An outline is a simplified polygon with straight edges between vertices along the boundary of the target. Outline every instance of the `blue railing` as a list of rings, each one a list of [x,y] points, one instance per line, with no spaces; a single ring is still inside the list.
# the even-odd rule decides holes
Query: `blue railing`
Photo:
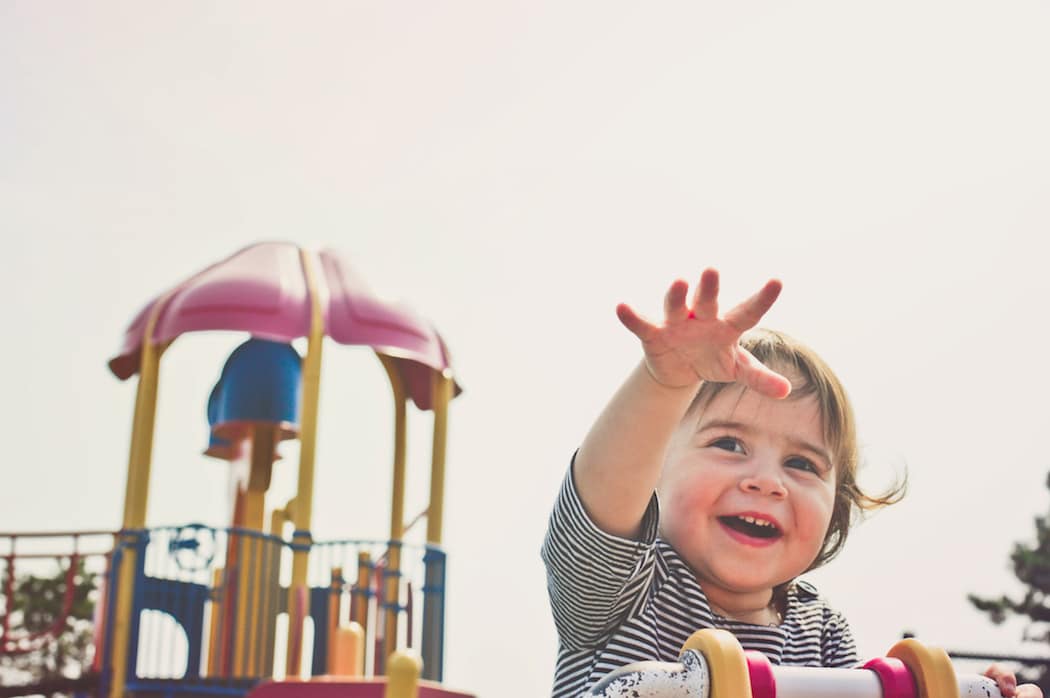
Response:
[[[143,696],[244,695],[258,680],[284,674],[290,637],[299,637],[305,675],[327,674],[331,629],[352,619],[365,627],[365,673],[382,673],[384,639],[394,632],[398,648],[413,648],[423,656],[426,676],[440,681],[443,661],[445,555],[439,548],[378,541],[349,540],[318,542],[303,546],[255,531],[190,525],[123,532],[113,550],[111,579],[118,580],[123,565],[132,565],[134,576],[128,638],[128,662],[124,670],[126,690]],[[292,559],[295,550],[307,551],[307,588],[298,595],[290,594]],[[106,628],[113,628],[117,605],[117,583],[109,587]],[[114,633],[106,631],[103,683],[108,686]],[[400,559],[399,569],[391,569],[390,558]]]

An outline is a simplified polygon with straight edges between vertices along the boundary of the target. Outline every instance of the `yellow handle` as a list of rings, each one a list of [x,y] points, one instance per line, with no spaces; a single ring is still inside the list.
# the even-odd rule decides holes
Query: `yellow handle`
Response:
[[[907,666],[916,680],[919,698],[959,698],[958,681],[951,661],[944,649],[928,647],[914,639],[908,638],[898,642],[888,651],[887,656],[899,659]]]
[[[682,648],[683,652],[691,649],[698,650],[704,657],[708,665],[710,675],[711,687],[709,698],[751,698],[751,687],[746,656],[742,647],[734,635],[725,630],[708,628],[697,631],[687,639]]]

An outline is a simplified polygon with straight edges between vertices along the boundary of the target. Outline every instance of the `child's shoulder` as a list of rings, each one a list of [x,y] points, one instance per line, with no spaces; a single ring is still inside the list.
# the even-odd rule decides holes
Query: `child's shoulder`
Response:
[[[802,579],[798,579],[791,583],[786,590],[789,613],[795,613],[806,618],[819,618],[821,622],[826,623],[837,617],[841,617],[840,613],[830,606],[826,599],[812,582]]]
[[[820,595],[815,585],[804,579],[799,579],[792,582],[788,588],[789,595],[794,594],[800,601],[807,602],[820,599]]]

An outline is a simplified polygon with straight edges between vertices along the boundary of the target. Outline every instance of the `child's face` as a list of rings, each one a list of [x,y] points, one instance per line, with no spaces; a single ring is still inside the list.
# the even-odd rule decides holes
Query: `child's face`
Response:
[[[730,593],[748,593],[769,589],[804,572],[817,556],[827,532],[834,503],[836,474],[830,450],[824,439],[820,409],[814,396],[777,401],[733,385],[720,392],[706,407],[700,407],[699,421],[684,419],[671,443],[658,488],[660,498],[662,534],[688,562],[703,587],[714,585]]]

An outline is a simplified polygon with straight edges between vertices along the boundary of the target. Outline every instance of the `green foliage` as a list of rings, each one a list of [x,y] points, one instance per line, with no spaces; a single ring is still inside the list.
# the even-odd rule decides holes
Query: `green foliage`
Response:
[[[1014,574],[1027,588],[1022,597],[1018,599],[1005,595],[994,598],[986,598],[971,594],[967,598],[978,610],[987,613],[993,623],[1000,624],[1011,616],[1026,617],[1029,621],[1024,632],[1024,640],[1050,643],[1050,521],[1048,515],[1035,518],[1036,535],[1034,544],[1021,542],[1015,543],[1010,559]],[[1033,667],[1022,673],[1024,679],[1039,684],[1045,694],[1050,696],[1050,670],[1046,667]],[[1050,489],[1050,476],[1046,485]]]
[[[18,637],[45,632],[45,637],[30,643],[31,650],[27,652],[0,655],[0,675],[13,682],[33,683],[61,677],[76,677],[82,675],[91,664],[93,648],[93,615],[98,593],[98,575],[85,568],[83,559],[78,561],[74,577],[74,594],[68,614],[63,618],[68,572],[68,568],[59,569],[53,576],[19,573],[14,582],[13,608],[8,609],[11,637]],[[53,635],[49,632],[53,627],[57,630]]]

